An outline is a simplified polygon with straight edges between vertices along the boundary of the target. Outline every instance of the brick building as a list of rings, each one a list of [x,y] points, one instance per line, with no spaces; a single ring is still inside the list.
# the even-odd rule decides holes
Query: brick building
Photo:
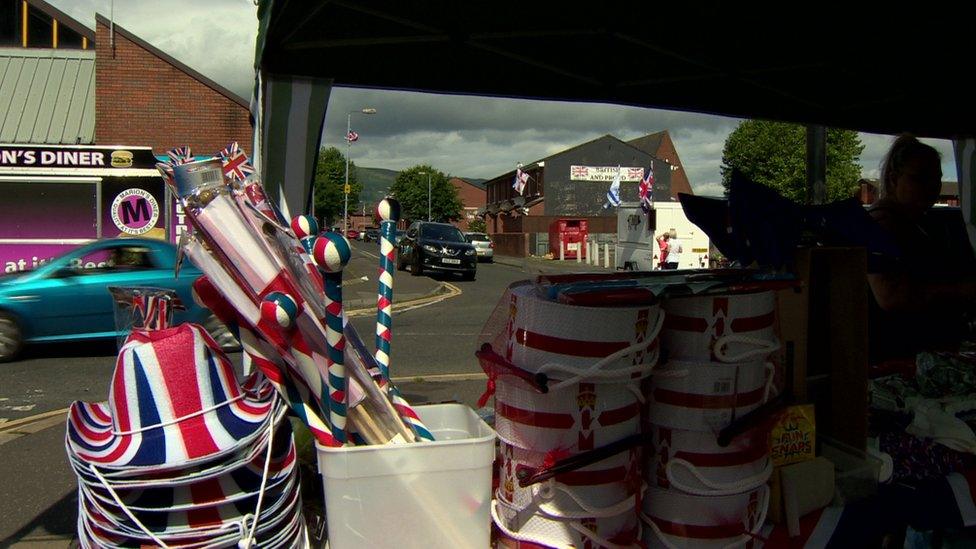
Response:
[[[95,139],[98,144],[135,144],[151,146],[158,155],[176,146],[187,145],[198,154],[213,154],[235,140],[246,150],[250,149],[252,136],[248,101],[158,49],[97,13],[95,34],[96,54],[96,118]]]
[[[0,0],[0,153],[0,206],[5,207],[0,233],[0,265],[14,265],[18,271],[30,260],[43,260],[91,240],[126,235],[139,235],[173,240],[186,229],[185,218],[154,166],[159,156],[176,146],[189,145],[195,154],[210,156],[235,140],[247,152],[253,142],[247,101],[97,13],[94,31],[42,0]],[[139,219],[148,223],[135,229],[114,222],[118,199],[136,194],[149,205]],[[70,211],[71,220],[46,218],[60,212],[62,218]]]
[[[617,227],[616,210],[604,207],[608,188],[619,167],[621,175],[620,196],[625,203],[638,201],[637,187],[647,169],[654,170],[654,200],[659,201],[674,201],[678,193],[693,193],[669,134],[666,130],[625,142],[609,134],[525,165],[523,169],[529,176],[525,189],[519,195],[512,186],[516,171],[507,172],[486,182],[486,206],[478,213],[485,216],[488,229],[496,242],[496,253],[515,256],[544,253],[548,250],[549,226],[557,220],[570,218],[587,221],[589,232],[602,242],[615,238]]]
[[[478,211],[484,208],[486,201],[486,193],[485,188],[476,184],[454,176],[449,182],[457,189],[458,194],[463,206],[461,219],[453,223],[462,231],[467,231],[470,222],[476,219]]]

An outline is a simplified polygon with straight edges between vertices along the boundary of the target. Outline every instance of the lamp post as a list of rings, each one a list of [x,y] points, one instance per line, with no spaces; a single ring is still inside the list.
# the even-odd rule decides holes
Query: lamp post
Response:
[[[427,175],[428,183],[428,221],[432,221],[431,210],[431,172],[422,171],[417,173],[420,175]]]
[[[343,191],[344,191],[344,206],[343,229],[343,237],[348,231],[348,197],[350,188],[349,185],[349,161],[351,142],[350,137],[351,127],[351,118],[352,114],[364,114],[369,115],[376,114],[377,110],[374,108],[365,107],[357,111],[349,111],[347,114],[347,132],[344,137],[347,143],[347,153],[345,156],[345,179]]]

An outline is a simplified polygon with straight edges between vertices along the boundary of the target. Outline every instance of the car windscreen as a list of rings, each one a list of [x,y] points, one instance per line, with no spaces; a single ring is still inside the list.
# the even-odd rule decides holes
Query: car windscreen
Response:
[[[422,225],[420,235],[422,238],[450,242],[465,242],[460,230],[455,227],[447,225]]]
[[[488,235],[481,233],[472,233],[466,235],[466,240],[469,242],[488,242],[489,240]]]

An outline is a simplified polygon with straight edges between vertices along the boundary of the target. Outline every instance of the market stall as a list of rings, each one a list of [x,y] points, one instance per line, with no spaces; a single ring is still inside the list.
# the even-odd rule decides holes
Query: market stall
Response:
[[[541,5],[442,5],[422,13],[400,2],[306,4],[270,1],[259,3],[258,153],[266,179],[224,180],[219,161],[173,162],[171,181],[196,233],[184,250],[208,274],[197,292],[225,321],[241,327],[246,357],[264,378],[255,393],[272,390],[316,436],[332,547],[483,547],[493,542],[508,547],[755,546],[864,546],[906,526],[939,532],[976,525],[966,457],[881,437],[881,447],[870,448],[869,402],[866,277],[876,242],[853,230],[843,239],[790,239],[791,235],[852,222],[847,210],[805,210],[787,220],[760,214],[737,226],[733,187],[729,231],[709,235],[766,269],[541,277],[514,285],[502,296],[476,352],[489,378],[483,403],[493,402],[494,432],[470,414],[411,408],[389,380],[394,252],[388,236],[397,219],[395,201],[384,201],[378,214],[384,223],[374,354],[343,321],[340,274],[350,251],[341,235],[319,234],[313,219],[283,216],[274,203],[298,213],[306,208],[310,172],[327,94],[332,84],[621,103],[784,120],[888,133],[905,132],[955,139],[967,222],[974,180],[974,108],[964,89],[926,79],[892,78],[909,60],[949,74],[963,63],[965,17],[954,16],[917,43],[892,43],[877,37],[918,30],[915,14],[892,15],[887,28],[877,28],[872,11],[854,9],[834,25],[858,35],[857,52],[870,61],[855,87],[820,84],[852,78],[838,60],[851,56],[850,42],[810,40],[827,22],[816,14],[783,24],[776,15],[737,5],[675,8],[655,35],[616,30],[615,19],[661,21],[651,7],[630,7],[618,14],[584,5],[552,11]],[[953,414],[970,393],[947,395],[945,388],[967,387],[973,372],[969,355],[920,355],[912,381],[873,381],[871,397],[897,426],[907,408],[929,420],[928,439],[953,441],[955,452],[970,452],[972,439]],[[106,535],[150,538],[151,525],[129,526],[121,513],[133,505],[118,499],[85,515]],[[247,545],[269,535],[244,515],[203,532]],[[96,452],[79,472],[81,485],[112,490]],[[630,82],[618,78],[623,60],[655,71]],[[900,448],[909,459],[926,454],[934,463],[908,470],[896,459]],[[895,476],[925,476],[912,490],[886,482]],[[822,184],[824,167],[812,159],[811,190]],[[499,439],[494,489],[489,480],[496,431]],[[287,540],[263,538],[268,544],[301,545],[299,533]],[[262,483],[274,472],[269,441]],[[176,422],[210,410],[173,411]],[[158,535],[190,535],[180,524]],[[284,123],[304,113],[305,126]],[[267,521],[294,518],[288,510]]]

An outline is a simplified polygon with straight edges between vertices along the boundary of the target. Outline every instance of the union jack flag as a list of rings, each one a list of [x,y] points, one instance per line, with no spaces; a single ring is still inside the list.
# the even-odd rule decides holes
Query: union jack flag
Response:
[[[347,134],[346,138],[347,142],[351,143],[358,140],[359,136],[357,132],[350,130]]]
[[[638,188],[641,208],[645,213],[649,213],[653,207],[653,188],[654,182],[653,169],[652,167],[648,167],[643,178],[640,183]]]
[[[523,194],[529,178],[529,175],[525,172],[522,171],[521,164],[519,164],[513,184],[513,188],[521,195]]]
[[[222,162],[224,175],[235,181],[243,181],[250,175],[255,173],[255,169],[248,161],[248,157],[240,147],[237,142],[233,142],[218,153]]]
[[[571,179],[584,179],[588,177],[589,168],[586,166],[572,166],[571,175]]]
[[[639,180],[643,178],[644,174],[644,170],[641,168],[628,168],[627,177],[628,180]]]
[[[183,146],[181,147],[176,147],[168,151],[168,155],[171,161],[170,163],[175,166],[187,163],[193,161],[193,156],[189,146]]]

